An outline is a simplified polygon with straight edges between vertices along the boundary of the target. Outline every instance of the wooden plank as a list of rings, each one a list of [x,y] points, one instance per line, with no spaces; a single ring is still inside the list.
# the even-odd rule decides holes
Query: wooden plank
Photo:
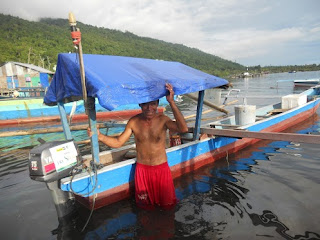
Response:
[[[183,118],[185,119],[185,120],[196,117],[196,114],[192,114],[190,115],[189,115]],[[213,111],[213,109],[208,109],[210,110],[203,111],[202,114],[203,115]]]
[[[269,132],[255,132],[244,130],[235,130],[223,129],[205,128],[201,128],[199,133],[204,133],[219,136],[238,138],[252,138],[268,140],[279,141],[288,141],[304,143],[309,143],[320,144],[320,135],[297,134],[293,133],[289,133]]]

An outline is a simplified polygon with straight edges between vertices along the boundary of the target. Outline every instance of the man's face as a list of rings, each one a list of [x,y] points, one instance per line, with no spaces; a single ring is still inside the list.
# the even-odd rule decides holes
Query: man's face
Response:
[[[158,100],[154,101],[153,101],[145,103],[139,104],[139,106],[140,106],[145,117],[149,118],[153,117],[157,113],[158,101]]]

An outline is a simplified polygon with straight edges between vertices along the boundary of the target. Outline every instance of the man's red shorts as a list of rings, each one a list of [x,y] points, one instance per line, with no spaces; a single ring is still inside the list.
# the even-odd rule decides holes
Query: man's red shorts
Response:
[[[136,163],[135,178],[135,197],[137,206],[146,209],[153,209],[156,205],[164,209],[169,209],[173,207],[177,202],[173,181],[170,169],[167,162],[158,165],[152,166]]]

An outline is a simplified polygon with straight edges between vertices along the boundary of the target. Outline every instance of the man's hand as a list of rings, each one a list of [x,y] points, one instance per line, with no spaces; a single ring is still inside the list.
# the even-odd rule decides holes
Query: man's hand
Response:
[[[173,86],[171,84],[167,83],[166,84],[166,88],[169,92],[169,93],[166,97],[166,98],[169,103],[174,102],[174,95]]]
[[[90,128],[89,126],[87,130],[87,135],[90,137],[92,137],[93,133]],[[98,126],[97,128],[97,132],[98,138],[100,133]]]

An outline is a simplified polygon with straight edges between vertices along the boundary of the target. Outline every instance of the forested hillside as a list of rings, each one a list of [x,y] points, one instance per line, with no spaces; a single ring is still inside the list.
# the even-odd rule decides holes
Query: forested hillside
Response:
[[[177,61],[206,72],[212,74],[219,76],[226,76],[244,71],[245,67],[241,65],[201,51],[194,48],[190,48],[180,44],[174,44],[150,38],[140,37],[129,32],[121,32],[121,31],[95,27],[78,22],[77,26],[79,27],[82,33],[82,45],[84,53],[114,55],[128,56]],[[0,14],[0,47],[1,51],[0,56],[0,64],[10,61],[15,61],[34,64],[52,70],[57,60],[58,53],[65,52],[74,52],[70,34],[69,24],[67,19],[42,19],[38,22],[33,22],[6,15]]]

